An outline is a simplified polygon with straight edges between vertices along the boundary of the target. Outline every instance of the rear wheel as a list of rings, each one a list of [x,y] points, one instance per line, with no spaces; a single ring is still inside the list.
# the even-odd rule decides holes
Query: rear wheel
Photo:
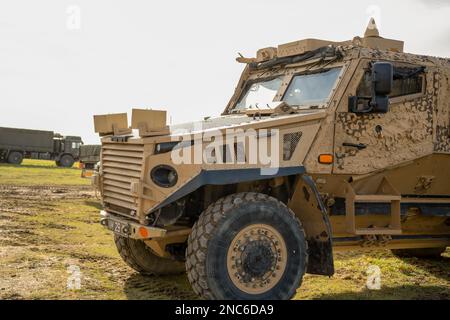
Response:
[[[289,299],[294,296],[305,272],[307,263],[307,244],[302,226],[291,210],[276,199],[259,193],[242,193],[226,197],[213,204],[200,216],[189,237],[186,258],[186,267],[189,280],[195,292],[205,298],[210,299]]]
[[[428,258],[439,258],[444,251],[445,253],[446,247],[441,247],[439,248],[425,248],[403,249],[395,249],[391,250],[394,255],[401,257],[407,257]]]
[[[22,163],[23,159],[23,154],[21,152],[13,151],[14,152],[10,152],[10,154],[8,156],[8,163],[12,164],[19,165]]]
[[[65,155],[61,157],[59,161],[59,166],[67,168],[71,168],[73,166],[74,162],[74,160],[72,156],[70,155]]]
[[[166,258],[159,257],[141,240],[136,240],[115,235],[114,238],[116,246],[121,257],[129,266],[138,272],[145,275],[164,275],[179,274],[185,272],[184,263]]]

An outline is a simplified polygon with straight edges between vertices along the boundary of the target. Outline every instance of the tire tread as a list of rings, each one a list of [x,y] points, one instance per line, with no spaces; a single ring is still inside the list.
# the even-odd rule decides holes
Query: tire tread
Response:
[[[299,232],[303,233],[306,249],[304,253],[305,271],[308,261],[308,246],[305,233],[301,223],[292,210],[288,208],[285,204],[268,195],[252,192],[244,192],[246,193],[233,194],[220,199],[211,205],[201,214],[199,219],[195,224],[188,239],[188,244],[186,252],[186,269],[189,281],[195,293],[206,299],[214,299],[216,298],[208,285],[207,274],[205,268],[208,242],[214,234],[217,227],[222,219],[237,206],[245,202],[276,202],[280,209],[287,209],[293,219],[297,224]],[[290,299],[295,295],[295,291],[289,298]],[[298,288],[301,284],[301,278],[298,286]]]
[[[140,241],[115,235],[114,240],[119,254],[125,263],[134,270],[144,275],[164,275],[179,274],[184,272],[184,268],[182,263],[177,261],[166,258],[162,258],[156,255],[148,246],[143,243],[141,244],[133,243],[133,241]],[[145,258],[146,262],[145,264],[139,261],[138,255]]]

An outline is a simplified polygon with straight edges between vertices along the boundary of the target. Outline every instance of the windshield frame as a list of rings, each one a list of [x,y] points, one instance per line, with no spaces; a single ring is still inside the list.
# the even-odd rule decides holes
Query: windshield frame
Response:
[[[314,107],[313,109],[324,109],[328,108],[329,104],[344,78],[344,76],[348,69],[349,62],[340,60],[312,66],[310,62],[307,64],[303,63],[284,66],[285,67],[269,70],[260,70],[257,72],[249,72],[248,65],[241,76],[234,93],[229,102],[222,115],[245,114],[247,109],[236,109],[236,107],[252,84],[260,82],[269,81],[279,77],[282,78],[282,84],[279,89],[272,102],[281,102],[287,91],[294,77],[300,75],[324,72],[331,69],[341,68],[341,71],[336,82],[333,87],[325,103],[318,106],[314,105],[300,106],[293,106],[293,108],[300,110],[310,110]]]

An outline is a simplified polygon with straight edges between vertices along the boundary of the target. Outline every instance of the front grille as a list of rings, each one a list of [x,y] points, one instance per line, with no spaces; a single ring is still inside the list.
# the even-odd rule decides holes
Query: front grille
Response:
[[[105,142],[102,147],[103,196],[103,201],[106,207],[111,211],[128,217],[135,218],[138,211],[138,199],[131,194],[131,183],[140,181],[143,158],[143,150],[144,148],[142,144]]]

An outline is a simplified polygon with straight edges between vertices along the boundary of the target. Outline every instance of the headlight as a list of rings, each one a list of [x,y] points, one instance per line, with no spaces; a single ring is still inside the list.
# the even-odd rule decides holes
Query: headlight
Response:
[[[154,167],[151,171],[150,176],[153,182],[157,185],[161,187],[168,188],[172,187],[177,184],[178,179],[178,175],[175,169],[170,166],[164,165]]]

